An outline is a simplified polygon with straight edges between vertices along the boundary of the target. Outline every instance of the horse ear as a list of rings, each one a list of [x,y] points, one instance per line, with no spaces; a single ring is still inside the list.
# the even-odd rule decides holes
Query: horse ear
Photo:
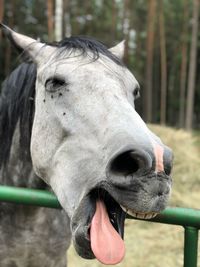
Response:
[[[53,47],[46,45],[45,44],[40,42],[25,35],[20,34],[12,30],[4,24],[0,23],[0,27],[1,27],[3,32],[19,52],[26,52],[32,59],[35,63],[39,63],[44,57],[44,53],[40,53],[40,50],[43,48],[47,48],[53,52]]]
[[[122,41],[115,46],[109,49],[111,53],[112,53],[118,57],[118,58],[122,60],[124,56],[125,48],[125,40]]]

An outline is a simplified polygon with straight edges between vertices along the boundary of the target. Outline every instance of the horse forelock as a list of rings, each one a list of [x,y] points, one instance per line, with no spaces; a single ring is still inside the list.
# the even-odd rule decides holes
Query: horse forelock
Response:
[[[122,61],[115,55],[101,42],[91,37],[85,36],[70,36],[72,37],[67,37],[62,40],[58,42],[49,43],[48,45],[60,48],[57,54],[59,57],[61,53],[62,56],[62,53],[66,51],[71,51],[78,50],[82,53],[80,54],[87,56],[88,52],[92,53],[94,62],[96,60],[102,55],[108,58],[118,65],[124,66],[122,65],[124,65]]]

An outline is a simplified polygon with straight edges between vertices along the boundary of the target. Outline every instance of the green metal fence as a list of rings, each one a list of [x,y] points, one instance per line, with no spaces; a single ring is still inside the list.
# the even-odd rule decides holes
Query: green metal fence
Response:
[[[152,219],[148,220],[152,222],[184,226],[184,267],[197,267],[198,245],[198,232],[200,228],[200,210],[191,209],[187,208],[166,208],[163,212]],[[53,193],[47,191],[41,190],[22,188],[11,187],[5,186],[0,186],[0,201],[21,204],[62,209],[56,197]],[[133,219],[133,217],[129,216],[127,217]]]

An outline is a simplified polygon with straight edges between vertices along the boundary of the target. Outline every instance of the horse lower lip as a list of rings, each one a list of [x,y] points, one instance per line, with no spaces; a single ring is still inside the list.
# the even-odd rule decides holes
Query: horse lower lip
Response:
[[[124,207],[120,205],[123,210],[128,214],[136,218],[141,219],[151,219],[157,216],[158,213],[154,212],[142,213],[134,211],[131,210]]]

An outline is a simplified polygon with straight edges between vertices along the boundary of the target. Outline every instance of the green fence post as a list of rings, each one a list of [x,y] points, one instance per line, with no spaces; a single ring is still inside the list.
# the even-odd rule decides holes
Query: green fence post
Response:
[[[186,226],[185,225],[184,242],[184,267],[197,267],[197,260],[198,252],[197,254],[198,248],[198,229],[194,227]]]

